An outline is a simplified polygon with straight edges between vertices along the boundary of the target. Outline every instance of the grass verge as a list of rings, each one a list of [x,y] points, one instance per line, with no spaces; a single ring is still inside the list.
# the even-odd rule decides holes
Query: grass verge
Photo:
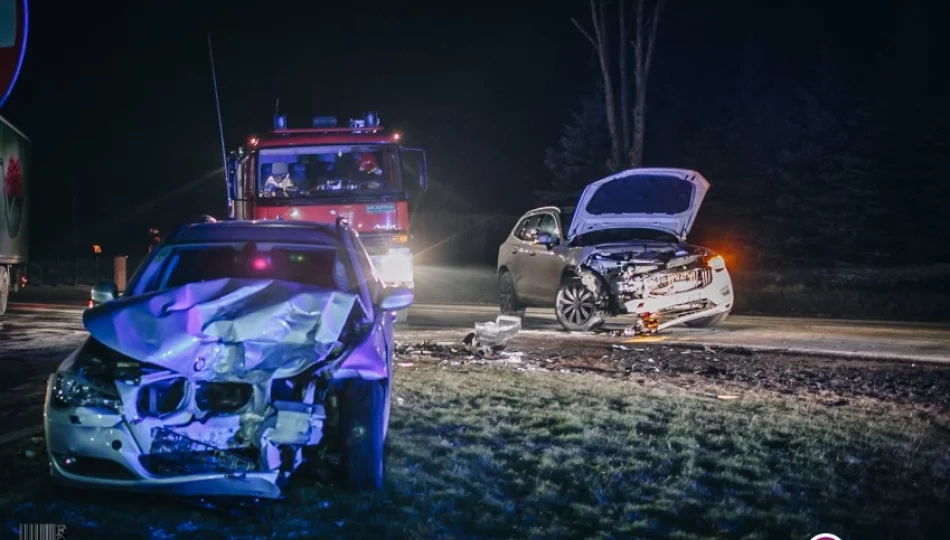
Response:
[[[950,435],[931,422],[896,408],[868,411],[850,407],[824,407],[804,398],[753,398],[728,401],[698,397],[673,388],[645,387],[632,381],[609,379],[594,374],[527,371],[472,365],[452,367],[419,364],[400,371],[388,447],[388,482],[382,494],[350,495],[328,486],[300,486],[289,491],[287,499],[237,518],[189,508],[165,499],[64,490],[49,480],[41,438],[1,447],[0,510],[7,533],[23,522],[65,523],[70,538],[143,537],[163,538],[464,537],[808,538],[823,531],[847,538],[942,538],[950,526],[950,459],[946,451]]]

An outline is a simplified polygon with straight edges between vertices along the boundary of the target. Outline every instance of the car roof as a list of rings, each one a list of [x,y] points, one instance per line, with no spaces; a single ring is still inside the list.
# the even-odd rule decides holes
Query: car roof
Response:
[[[341,242],[341,229],[331,224],[302,221],[266,220],[247,221],[242,219],[224,221],[197,223],[184,225],[175,230],[167,240],[167,244],[178,244],[212,242],[266,242],[328,245]]]

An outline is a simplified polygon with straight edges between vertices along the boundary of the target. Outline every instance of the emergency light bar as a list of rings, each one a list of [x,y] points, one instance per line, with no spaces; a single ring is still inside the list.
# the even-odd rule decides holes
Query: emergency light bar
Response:
[[[312,127],[305,129],[288,129],[287,115],[274,115],[274,130],[286,132],[317,130],[337,130],[344,131],[348,129],[365,129],[369,128],[382,129],[380,126],[380,119],[376,112],[371,111],[366,113],[363,118],[349,119],[349,128],[338,128],[338,122],[336,117],[332,116],[314,116],[312,119]]]
[[[330,116],[314,116],[312,122],[312,127],[316,128],[329,127],[337,127],[337,121],[336,117]]]

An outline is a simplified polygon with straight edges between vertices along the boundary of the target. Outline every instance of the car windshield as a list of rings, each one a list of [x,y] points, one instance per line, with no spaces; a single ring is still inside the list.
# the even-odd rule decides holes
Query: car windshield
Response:
[[[376,195],[397,193],[401,190],[396,148],[391,145],[370,144],[366,145],[329,145],[267,149],[261,149],[258,159],[258,195],[262,198],[331,198],[370,194]]]
[[[680,241],[673,235],[666,232],[652,229],[642,228],[613,228],[588,232],[577,236],[570,242],[574,246],[589,246],[601,244],[634,242],[645,241],[677,243]]]
[[[331,289],[355,292],[355,281],[344,259],[346,253],[336,246],[302,246],[278,244],[230,243],[166,245],[155,257],[143,272],[140,284],[136,286],[136,294],[147,293],[188,284],[224,278],[265,279],[282,280]]]

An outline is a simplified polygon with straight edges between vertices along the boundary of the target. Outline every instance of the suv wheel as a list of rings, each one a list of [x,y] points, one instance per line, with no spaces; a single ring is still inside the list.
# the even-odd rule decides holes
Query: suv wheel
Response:
[[[516,293],[512,276],[506,269],[501,274],[499,278],[499,305],[501,314],[509,316],[524,317],[526,310],[526,306],[520,302]]]
[[[595,301],[594,293],[587,288],[579,279],[573,278],[564,281],[557,292],[555,302],[555,314],[560,324],[568,331],[590,331],[600,326],[605,322]]]

